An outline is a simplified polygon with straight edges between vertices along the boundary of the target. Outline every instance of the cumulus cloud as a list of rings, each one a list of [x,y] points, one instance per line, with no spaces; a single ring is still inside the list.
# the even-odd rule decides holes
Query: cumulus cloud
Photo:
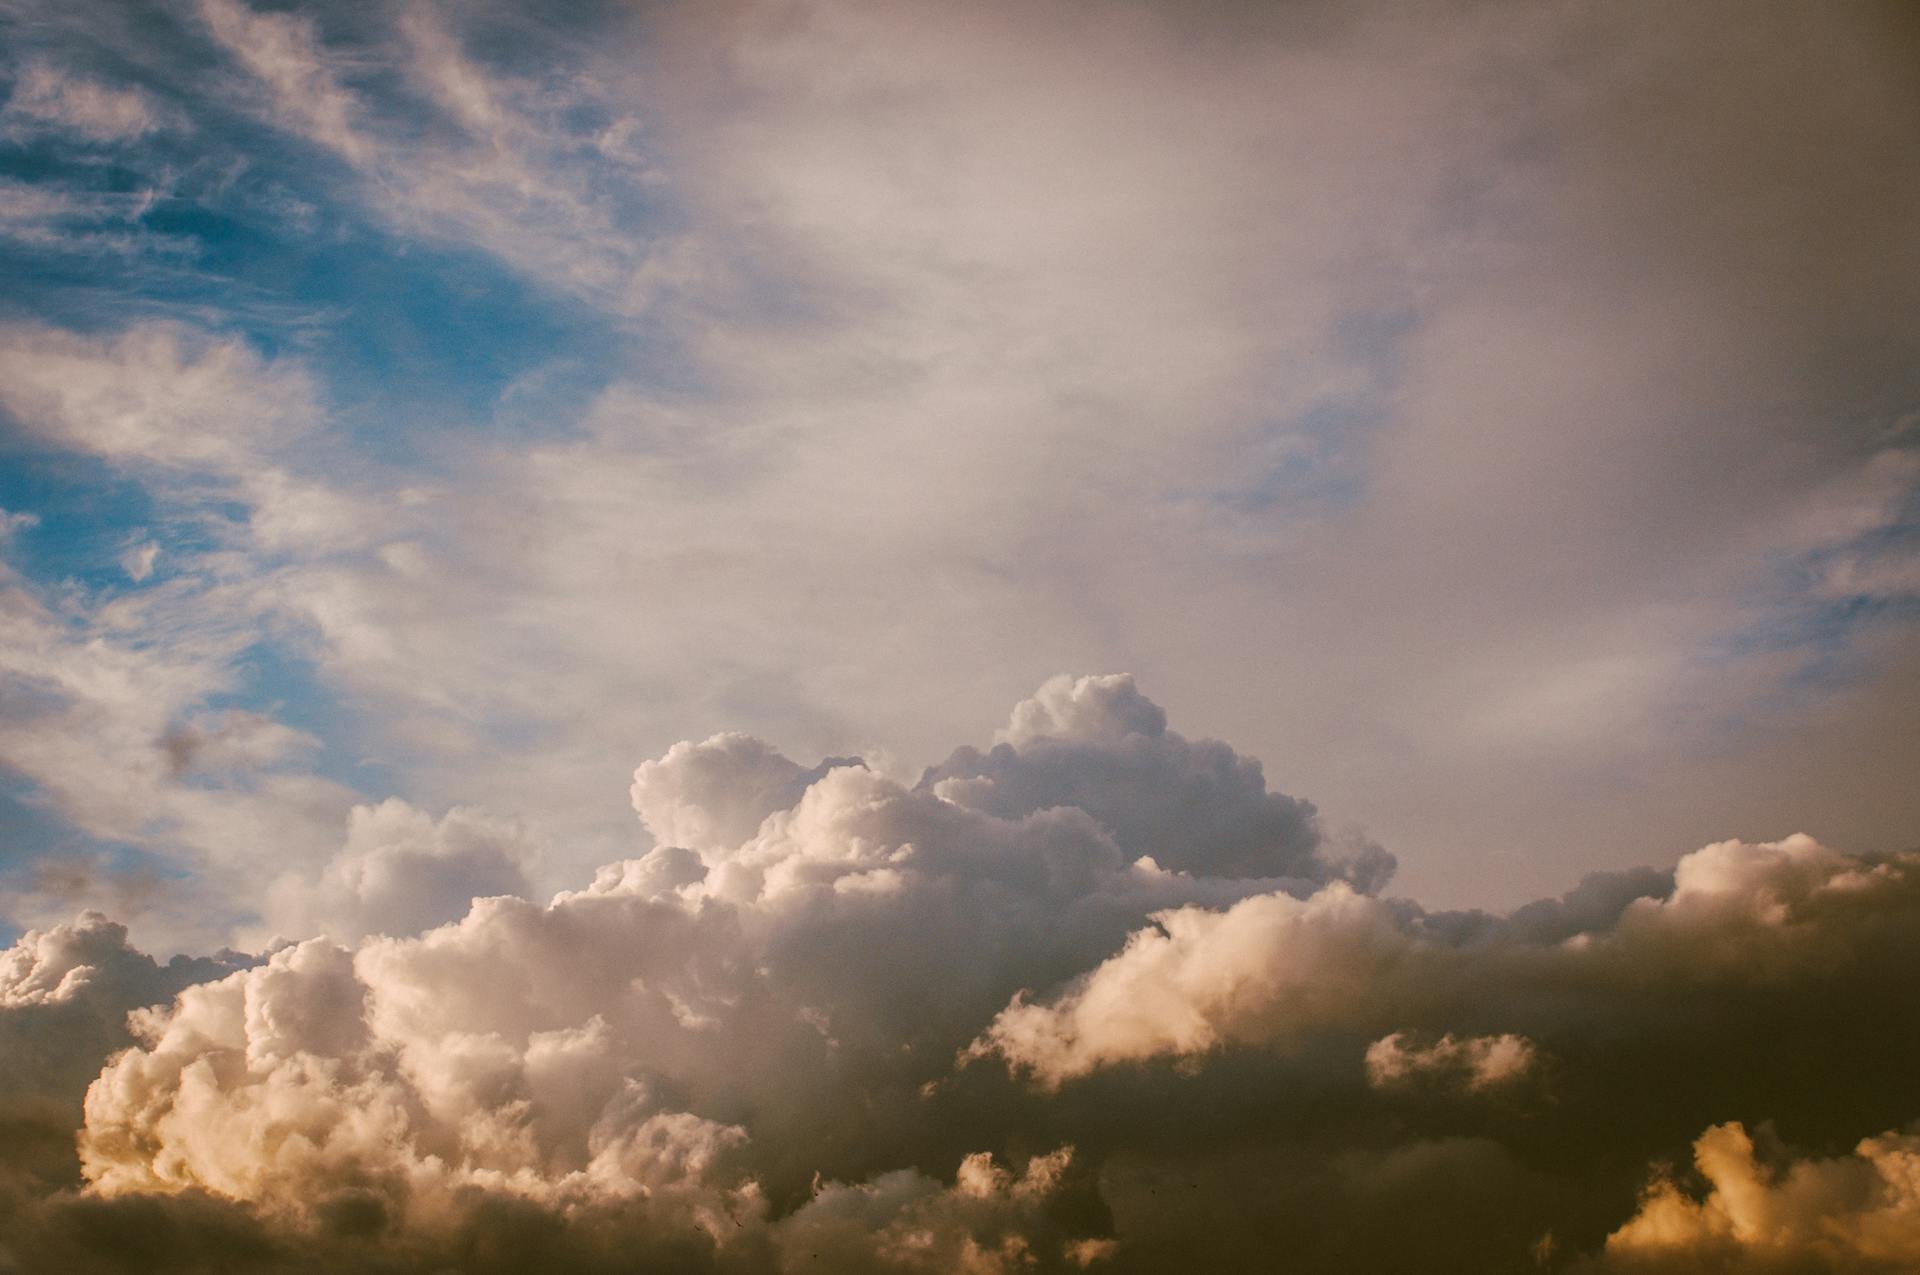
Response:
[[[1520,996],[1560,979],[1602,978],[1618,986],[1661,977],[1684,981],[1793,971],[1827,959],[1833,915],[1856,910],[1873,917],[1911,906],[1915,860],[1861,861],[1798,835],[1776,843],[1719,842],[1681,858],[1666,898],[1627,893],[1605,925],[1544,942],[1534,931],[1541,909],[1522,909],[1506,922],[1486,925],[1361,895],[1338,881],[1303,899],[1275,893],[1247,898],[1222,912],[1191,906],[1154,914],[1152,927],[1133,932],[1124,948],[1048,1003],[1016,997],[972,1049],[973,1056],[996,1054],[1052,1085],[1116,1063],[1201,1054],[1227,1043],[1285,1044],[1305,1034],[1376,1022],[1394,1006],[1459,997],[1472,979],[1500,980]],[[1409,1053],[1396,1035],[1375,1042],[1380,1067],[1486,1065],[1498,1072],[1531,1053],[1525,1042],[1504,1034],[1486,1041],[1452,1040]]]
[[[523,866],[534,854],[521,825],[466,808],[453,808],[437,821],[397,798],[371,806],[356,806],[348,817],[345,844],[314,881],[298,875],[283,876],[270,893],[266,908],[266,925],[288,935],[324,934],[347,942],[369,934],[408,936],[463,916],[475,898],[529,893]]]
[[[167,1002],[184,987],[221,976],[246,960],[228,952],[211,959],[178,958],[162,965],[127,945],[127,928],[91,911],[69,922],[27,932],[0,954],[0,1054],[9,1080],[0,1101],[0,1124],[8,1133],[0,1143],[0,1195],[6,1195],[23,1178],[48,1186],[66,1186],[79,1180],[72,1135],[80,1120],[82,1097],[89,1081],[111,1055],[134,1043],[125,1025],[129,1011]]]
[[[1368,893],[1384,884],[1395,866],[1391,854],[1368,844],[1349,856],[1331,857],[1311,803],[1268,791],[1260,764],[1218,741],[1191,742],[1166,729],[1165,713],[1138,691],[1131,676],[1055,678],[1019,706],[991,751],[963,748],[925,774],[920,784],[949,801],[1013,818],[1051,807],[1077,807],[1096,817],[1128,856],[1151,858],[1162,867],[1206,876],[1298,879],[1310,885],[1340,875]]]
[[[31,1005],[43,1006],[70,1003],[86,990],[99,972],[99,963],[125,952],[126,930],[97,913],[87,913],[74,925],[62,925],[47,931],[30,931],[0,956],[0,1008],[11,1009]]]
[[[1406,957],[1410,943],[1383,905],[1336,884],[1304,901],[1282,894],[1264,895],[1238,903],[1222,914],[1194,907],[1155,914],[1154,927],[1131,934],[1127,946],[1051,1005],[1018,998],[997,1016],[988,1034],[970,1048],[972,1057],[995,1053],[1053,1085],[1102,1067],[1164,1056],[1199,1055],[1229,1041],[1279,1042],[1294,1032],[1345,1025],[1356,1016],[1380,1012],[1378,990],[1390,968]]]
[[[96,1192],[201,1191],[311,1222],[344,1192],[373,1192],[398,1228],[453,1226],[475,1191],[564,1212],[642,1200],[664,1227],[720,1238],[759,1222],[764,1190],[790,1190],[816,1172],[865,1185],[823,1188],[775,1246],[838,1249],[876,1213],[897,1218],[878,1264],[884,1269],[1014,1268],[1044,1247],[1056,1261],[1099,1257],[1101,1236],[1040,1224],[1069,1161],[1043,1158],[1013,1178],[975,1157],[949,1192],[888,1163],[928,1137],[925,1093],[949,1076],[955,1051],[1015,988],[1085,968],[1155,908],[1276,888],[1283,879],[1174,872],[1128,856],[1104,821],[1156,808],[1146,794],[1124,808],[1060,792],[1003,815],[943,795],[944,780],[908,787],[840,758],[806,770],[747,736],[677,746],[636,772],[634,805],[662,845],[543,905],[519,897],[517,830],[469,810],[434,820],[396,800],[354,812],[346,845],[316,886],[287,882],[284,911],[345,938],[384,933],[347,949],[319,939],[280,951],[261,967],[186,991],[172,1009],[135,1017],[141,1044],[113,1062],[91,1089],[82,1153]],[[1050,740],[1047,777],[1064,749],[1097,775],[1101,757],[1141,747],[1127,721],[1160,722],[1160,711],[1121,678],[1053,683],[1014,716],[1030,723],[1049,698],[1111,703],[1021,740],[999,772],[1018,779],[1022,750]],[[1256,767],[1211,744],[1202,753],[1244,782],[1230,792],[1245,807],[1291,814],[1295,870],[1315,867],[1310,807],[1267,794]],[[1141,773],[1183,801],[1185,740],[1156,733],[1147,742],[1172,754]],[[856,1085],[877,1108],[857,1118],[845,1107]],[[465,917],[412,938],[457,902]],[[743,1112],[779,1136],[764,1147]],[[840,1151],[822,1163],[807,1148],[837,1143]]]
[[[2,962],[6,1023],[94,1004],[84,1045],[44,1059],[50,1105],[35,1107],[42,1148],[79,1129],[18,1206],[21,1253],[66,1253],[81,1212],[164,1209],[175,1245],[274,1243],[314,1264],[429,1270],[477,1247],[562,1269],[597,1270],[635,1252],[687,1269],[921,1271],[1261,1266],[1281,1247],[1304,1269],[1510,1269],[1693,1259],[1721,1252],[1880,1254],[1898,1224],[1902,1134],[1868,1142],[1856,1156],[1776,1173],[1726,1153],[1730,1125],[1701,1140],[1706,1194],[1644,1169],[1711,1120],[1767,1110],[1820,1137],[1902,1103],[1919,1023],[1897,997],[1920,950],[1920,860],[1849,855],[1804,836],[1703,846],[1668,869],[1604,875],[1507,915],[1438,911],[1360,891],[1321,846],[1311,806],[1266,790],[1258,765],[1220,744],[1183,740],[1128,678],[1048,681],[988,750],[964,749],[911,785],[839,758],[808,768],[741,734],[678,745],[636,771],[632,800],[660,845],[544,902],[525,897],[520,828],[470,809],[435,817],[397,800],[355,811],[344,847],[317,878],[288,879],[278,906],[333,936],[278,947],[262,960],[170,966],[171,985],[102,917],[27,936]],[[1792,1218],[1850,1200],[1839,1239]],[[105,993],[123,966],[139,991]]]
[[[683,742],[675,745],[661,758],[643,763],[635,772],[631,793],[634,810],[659,845],[684,847],[701,854],[722,854],[743,844],[757,832],[767,815],[792,807],[810,784],[835,764],[860,764],[858,759],[832,759],[813,770],[805,770],[760,739],[737,733],[714,736],[701,743]]]
[[[1647,1189],[1637,1214],[1607,1237],[1604,1268],[1631,1271],[1777,1270],[1890,1271],[1910,1269],[1920,1261],[1920,1136],[1893,1131],[1861,1140],[1851,1154],[1827,1158],[1807,1157],[1769,1163],[1741,1123],[1733,1122],[1708,1128],[1693,1144],[1693,1162],[1707,1189],[1699,1197],[1668,1175],[1659,1176]]]
[[[1071,1253],[1083,1264],[1103,1251],[1052,1216],[1059,1199],[1073,1187],[1070,1150],[1034,1158],[1019,1174],[1002,1170],[985,1152],[965,1157],[951,1188],[904,1169],[858,1184],[816,1183],[804,1204],[776,1222],[750,1167],[748,1130],[678,1109],[635,1072],[635,1039],[596,1014],[574,1028],[491,1030],[470,1000],[454,1010],[468,1030],[441,1034],[426,1030],[435,1008],[404,999],[441,990],[403,982],[410,954],[390,944],[352,952],[316,940],[278,953],[260,967],[186,990],[173,1007],[133,1016],[141,1045],[112,1061],[90,1089],[80,1150],[93,1193],[111,1199],[150,1193],[204,1192],[245,1203],[298,1229],[323,1233],[341,1217],[423,1243],[471,1228],[476,1202],[500,1198],[542,1210],[566,1224],[630,1233],[646,1244],[681,1243],[723,1265],[768,1260],[781,1267],[887,1271],[1018,1270]],[[493,1025],[527,1010],[507,1005]]]
[[[1382,1089],[1427,1080],[1455,1083],[1472,1093],[1510,1086],[1526,1078],[1537,1067],[1537,1052],[1527,1038],[1509,1033],[1496,1036],[1456,1038],[1449,1033],[1426,1045],[1408,1039],[1404,1033],[1393,1033],[1368,1045],[1364,1060],[1369,1083]]]

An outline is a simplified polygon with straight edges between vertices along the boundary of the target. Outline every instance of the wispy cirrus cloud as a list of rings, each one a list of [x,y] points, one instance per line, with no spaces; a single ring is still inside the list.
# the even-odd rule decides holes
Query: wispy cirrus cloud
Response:
[[[160,131],[181,131],[190,127],[182,111],[138,86],[118,86],[82,75],[77,75],[45,62],[31,62],[17,72],[4,111],[0,111],[0,127],[12,131],[49,129],[99,144],[132,141]]]

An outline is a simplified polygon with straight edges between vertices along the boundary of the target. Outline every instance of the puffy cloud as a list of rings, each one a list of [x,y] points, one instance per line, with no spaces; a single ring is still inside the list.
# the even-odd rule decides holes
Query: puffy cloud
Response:
[[[754,1195],[729,1196],[717,1168],[742,1131],[661,1108],[644,1086],[607,1065],[607,1031],[593,1020],[574,1030],[529,1033],[515,1048],[496,1036],[469,1034],[442,1042],[429,1056],[383,1048],[368,1019],[368,988],[356,977],[351,952],[317,939],[276,954],[262,967],[188,989],[172,1009],[135,1017],[142,1045],[111,1062],[90,1090],[80,1154],[94,1188],[103,1194],[200,1189],[302,1217],[312,1216],[343,1193],[369,1192],[400,1220],[426,1226],[449,1215],[461,1187],[479,1186],[559,1206],[639,1197],[728,1221],[734,1205],[753,1211]]]
[[[1576,993],[1601,999],[1650,982],[1672,987],[1727,982],[1754,986],[1801,977],[1830,965],[1851,947],[1865,953],[1917,910],[1919,857],[1861,860],[1797,835],[1775,843],[1717,842],[1681,858],[1666,897],[1649,897],[1636,881],[1591,883],[1555,906],[1522,909],[1505,923],[1424,912],[1414,906],[1360,896],[1338,881],[1303,899],[1277,893],[1249,897],[1220,912],[1193,905],[1154,914],[1152,927],[1135,931],[1121,950],[1047,1002],[1016,996],[969,1051],[971,1057],[997,1054],[1051,1086],[1109,1065],[1167,1057],[1194,1057],[1231,1043],[1286,1047],[1311,1034],[1383,1025],[1397,1006],[1432,1008],[1469,999],[1493,1006],[1480,987],[1503,987],[1515,1018]],[[1596,891],[1611,898],[1604,925],[1560,935],[1552,921],[1587,910]],[[1451,1057],[1470,1047],[1455,1041]],[[1400,1058],[1397,1044],[1381,1057]]]
[[[1014,999],[971,1050],[972,1057],[995,1053],[1053,1085],[1106,1066],[1170,1055],[1201,1055],[1227,1042],[1277,1042],[1293,1033],[1336,1027],[1379,1012],[1384,976],[1413,946],[1384,906],[1337,883],[1304,900],[1277,893],[1244,900],[1221,914],[1193,907],[1157,913],[1152,928],[1134,932],[1124,948],[1053,1004]]]
[[[564,1029],[500,1030],[502,1020],[527,1008],[505,1004],[488,1024],[474,1012],[484,983],[502,969],[483,969],[452,1012],[468,1029],[440,1034],[434,1005],[405,1003],[405,961],[425,954],[388,942],[353,953],[318,940],[281,951],[260,967],[185,990],[173,1007],[134,1016],[143,1044],[111,1061],[89,1092],[80,1149],[93,1192],[110,1199],[145,1193],[203,1192],[243,1202],[290,1226],[321,1233],[339,1216],[358,1213],[371,1228],[429,1243],[472,1227],[477,1202],[502,1198],[542,1209],[587,1229],[612,1226],[657,1244],[665,1234],[745,1261],[769,1249],[798,1270],[824,1259],[837,1269],[887,1271],[1014,1270],[1072,1255],[1083,1265],[1104,1250],[1057,1219],[1062,1198],[1091,1185],[1070,1173],[1070,1151],[1037,1157],[1018,1175],[999,1169],[985,1153],[966,1157],[951,1188],[904,1169],[861,1184],[817,1183],[810,1199],[776,1224],[752,1175],[747,1130],[673,1108],[634,1072],[634,1041],[598,1015]],[[446,981],[453,966],[430,965]]]
[[[26,933],[0,955],[0,1059],[9,1080],[0,1103],[0,1124],[9,1136],[0,1139],[0,1194],[21,1176],[60,1186],[78,1179],[72,1134],[80,1121],[82,1094],[110,1055],[134,1042],[125,1025],[129,1011],[167,1002],[183,987],[225,974],[246,959],[227,953],[212,959],[177,958],[163,965],[127,946],[127,928],[97,913],[85,913],[73,921]]]
[[[1056,677],[1019,705],[991,751],[963,748],[926,773],[921,784],[948,800],[1010,818],[1057,806],[1081,808],[1096,818],[1130,858],[1151,857],[1163,867],[1207,876],[1293,878],[1314,884],[1339,875],[1366,892],[1383,885],[1395,866],[1391,854],[1370,845],[1344,860],[1329,861],[1311,803],[1267,791],[1261,765],[1218,741],[1190,741],[1166,729],[1165,712],[1139,692],[1130,676]]]
[[[811,783],[835,765],[859,764],[858,759],[831,759],[809,772],[785,757],[764,741],[734,732],[714,736],[701,743],[684,742],[674,745],[664,756],[636,768],[631,793],[634,808],[658,845],[686,847],[704,855],[719,855],[736,848],[753,836],[769,814],[792,807]]]
[[[1293,866],[1322,873],[1309,806],[1266,792],[1257,764],[1163,731],[1142,737],[1125,722],[1162,723],[1160,712],[1123,678],[1052,683],[1014,715],[1030,725],[998,770],[1015,778],[1034,749],[1043,780],[1080,765],[1078,787],[999,812],[952,798],[945,778],[909,787],[839,758],[807,770],[744,735],[677,746],[635,773],[634,806],[662,845],[543,905],[516,897],[517,830],[468,810],[435,820],[397,800],[354,811],[346,846],[314,886],[284,881],[281,912],[345,938],[385,934],[346,949],[319,939],[277,952],[264,966],[185,991],[173,1009],[135,1016],[141,1043],[109,1065],[91,1091],[82,1148],[93,1189],[105,1195],[205,1191],[310,1225],[353,1192],[371,1192],[397,1228],[460,1227],[475,1191],[569,1214],[642,1199],[661,1227],[718,1237],[754,1224],[765,1190],[789,1191],[818,1172],[861,1185],[825,1188],[790,1222],[805,1239],[779,1239],[783,1251],[847,1245],[851,1218],[896,1217],[875,1261],[884,1269],[1010,1268],[1045,1250],[1048,1262],[1095,1260],[1101,1236],[1048,1221],[1067,1160],[1043,1158],[1013,1178],[972,1158],[951,1191],[894,1169],[918,1147],[953,1145],[935,1099],[957,1051],[1019,986],[1056,981],[1099,960],[1151,912],[1185,903],[1225,904],[1297,879],[1175,871],[1129,856],[1110,826],[1159,828],[1167,857],[1181,859],[1175,808],[1224,774],[1239,813],[1268,814],[1296,840]],[[1094,795],[1117,783],[1166,785],[1167,797],[1102,803]],[[464,917],[412,938],[458,900]],[[1050,696],[1067,713],[1037,727]],[[1112,750],[1124,761],[1101,781],[1101,758]],[[852,1116],[855,1092],[873,1109]]]
[[[1920,1136],[1891,1132],[1862,1140],[1849,1155],[1766,1164],[1748,1131],[1737,1121],[1708,1128],[1694,1143],[1694,1163],[1708,1190],[1698,1198],[1668,1175],[1655,1178],[1635,1215],[1606,1239],[1606,1269],[1665,1271],[1820,1269],[1824,1271],[1869,1272],[1908,1270],[1920,1262]]]
[[[1075,1164],[1072,1148],[1032,1157],[1016,1172],[997,1165],[989,1153],[975,1153],[963,1159],[950,1188],[912,1171],[898,1171],[858,1185],[826,1183],[779,1228],[778,1247],[784,1262],[794,1270],[814,1264],[834,1271],[990,1275],[1033,1269],[1062,1270],[1091,1266],[1118,1250],[1113,1240],[1075,1236],[1053,1216],[1074,1189]]]
[[[314,882],[299,876],[282,877],[266,903],[266,924],[290,935],[326,934],[338,940],[353,940],[369,934],[407,936],[463,916],[475,898],[529,893],[522,865],[534,854],[521,825],[466,808],[454,808],[437,821],[395,797],[373,806],[357,806],[349,814],[345,844]]]
[[[0,598],[0,760],[82,833],[169,855],[216,933],[288,871],[276,909],[335,937],[154,1017],[101,1094],[99,1172],[180,1193],[95,1190],[62,1225],[173,1219],[288,1254],[232,1220],[260,1214],[316,1243],[429,1226],[438,1199],[464,1220],[427,1268],[503,1266],[541,1225],[588,1238],[599,1209],[660,1208],[688,1266],[723,1247],[700,1218],[754,1230],[735,1190],[760,1182],[770,1217],[805,1209],[813,1173],[904,1202],[870,1228],[950,1260],[1072,1260],[1101,1248],[1101,1225],[1012,1248],[999,1217],[1052,1215],[966,1154],[1014,1165],[1070,1141],[1114,1205],[1115,1263],[1378,1270],[1410,1265],[1382,1217],[1431,1242],[1426,1268],[1497,1269],[1551,1232],[1561,1253],[1596,1247],[1632,1206],[1630,1176],[1710,1123],[1774,1113],[1825,1147],[1896,1120],[1915,1054],[1913,860],[1736,841],[1493,918],[1384,899],[1385,852],[1330,836],[1242,752],[1178,736],[1124,678],[1049,683],[991,746],[958,751],[916,786],[845,763],[809,768],[739,734],[684,746],[635,778],[634,806],[660,844],[544,906],[512,883],[575,884],[634,835],[608,771],[715,723],[798,740],[810,758],[879,738],[939,758],[989,688],[1089,661],[1141,668],[1197,718],[1391,835],[1419,891],[1490,900],[1733,828],[1833,827],[1833,845],[1896,845],[1912,826],[1911,429],[1896,422],[1916,360],[1912,28],[1892,7],[1699,4],[1626,19],[1583,5],[862,5],[823,0],[613,7],[584,27],[515,6],[359,6],[316,14],[217,0],[142,15],[24,0],[24,38],[65,38],[209,113],[188,170],[289,172],[260,131],[212,114],[236,102],[295,138],[307,193],[357,191],[392,234],[491,253],[531,281],[542,333],[580,296],[620,330],[581,380],[612,385],[579,419],[501,398],[544,432],[463,428],[494,367],[419,413],[451,427],[378,450],[435,466],[357,500],[350,467],[290,460],[332,403],[365,420],[350,366],[394,374],[405,402],[446,345],[437,306],[331,310],[260,346],[174,327],[0,333],[0,405],[28,436],[98,458],[157,493],[162,569]],[[421,809],[380,807],[335,855],[355,795],[300,768],[316,750],[234,672],[258,641],[352,693],[367,749]],[[0,185],[0,232],[37,250],[69,223],[139,225],[155,197],[125,151],[81,157],[112,188]],[[1450,1103],[1442,1086],[1366,1084],[1370,1046],[1467,1069],[1477,1041],[1534,1041],[1554,1083],[1539,1103]],[[268,293],[365,244],[351,208],[325,208],[328,236],[224,233],[202,264]],[[38,71],[13,84],[10,122],[130,137],[149,102]],[[90,1012],[114,962],[41,937],[22,956],[12,1023]],[[545,862],[522,864],[515,835],[464,812],[475,802],[528,814]],[[235,227],[183,196],[155,223]],[[338,385],[258,350],[309,345]],[[487,273],[463,250],[452,304]],[[221,543],[185,554],[172,515]]]
[[[1509,1033],[1493,1036],[1456,1038],[1449,1033],[1424,1046],[1397,1032],[1369,1044],[1364,1059],[1369,1084],[1382,1088],[1403,1085],[1424,1079],[1455,1083],[1472,1093],[1516,1084],[1533,1072],[1537,1064],[1537,1051],[1527,1038]]]
[[[1257,765],[1221,746],[1187,743],[1126,678],[1050,681],[990,750],[957,753],[972,769],[907,784],[838,758],[808,769],[745,735],[679,745],[635,773],[634,806],[661,844],[544,903],[481,884],[525,853],[516,825],[463,809],[436,820],[400,801],[357,810],[342,854],[286,902],[341,936],[282,947],[258,964],[195,966],[153,1004],[121,996],[112,1029],[58,1067],[69,1105],[94,1070],[84,1109],[36,1107],[42,1148],[79,1123],[82,1192],[28,1191],[15,1225],[23,1254],[69,1254],[75,1216],[163,1208],[172,1245],[270,1243],[316,1267],[611,1269],[640,1253],[673,1269],[853,1271],[1259,1269],[1281,1250],[1303,1271],[1523,1269],[1725,1252],[1753,1187],[1714,1158],[1706,1197],[1667,1183],[1637,1198],[1646,1164],[1712,1120],[1767,1109],[1822,1138],[1906,1098],[1915,1021],[1897,997],[1920,950],[1920,859],[1848,855],[1806,837],[1706,845],[1667,870],[1605,874],[1506,916],[1437,911],[1359,891],[1319,854],[1309,807],[1266,792]],[[1194,776],[1247,819],[1198,818],[1193,841],[1305,809],[1307,847],[1291,875],[1247,878],[1231,856],[1194,855],[1219,873],[1171,871],[1124,841],[1161,828],[1170,860]],[[94,917],[68,931],[31,935],[4,961],[11,1015],[44,1014],[83,1002],[126,954],[123,932]],[[1897,1138],[1866,1144],[1845,1173],[1747,1175],[1786,1200],[1852,1190],[1862,1255],[1899,1213],[1868,1180],[1911,1150]],[[1775,1257],[1814,1233],[1781,1220]],[[987,795],[1002,784],[1030,795],[995,809]],[[457,919],[433,925],[468,890],[480,892]]]
[[[98,973],[98,963],[125,952],[126,929],[97,913],[86,913],[76,924],[59,926],[47,931],[29,931],[0,957],[0,1009],[68,1003],[75,999]]]

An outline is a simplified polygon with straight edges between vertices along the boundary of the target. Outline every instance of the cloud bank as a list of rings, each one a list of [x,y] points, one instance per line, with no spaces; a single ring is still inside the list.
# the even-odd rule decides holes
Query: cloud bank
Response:
[[[1429,910],[1382,893],[1390,858],[1333,845],[1307,802],[1267,790],[1259,764],[1217,741],[1184,739],[1127,676],[1055,678],[1018,706],[990,749],[965,747],[909,784],[842,757],[808,768],[741,734],[678,745],[634,772],[633,807],[660,844],[541,904],[501,888],[439,925],[432,913],[463,873],[517,888],[513,827],[459,810],[438,820],[395,802],[356,811],[346,850],[310,891],[314,909],[354,921],[258,958],[152,965],[104,917],[26,936],[0,960],[0,1015],[10,1066],[40,1058],[43,1127],[74,1129],[78,1156],[55,1174],[57,1135],[10,1161],[13,1262],[74,1261],[74,1269],[156,1269],[226,1251],[263,1269],[613,1268],[623,1261],[722,1271],[1158,1270],[1182,1253],[1212,1269],[1257,1269],[1285,1250],[1299,1269],[1684,1269],[1738,1258],[1879,1271],[1911,1251],[1910,1137],[1891,1131],[1836,1157],[1760,1158],[1742,1122],[1774,1121],[1802,1146],[1912,1119],[1906,1073],[1920,1021],[1903,989],[1920,946],[1920,858],[1850,856],[1805,837],[1712,844],[1664,871],[1615,874],[1505,915]],[[1695,1153],[1705,1189],[1661,1166],[1710,1124]]]

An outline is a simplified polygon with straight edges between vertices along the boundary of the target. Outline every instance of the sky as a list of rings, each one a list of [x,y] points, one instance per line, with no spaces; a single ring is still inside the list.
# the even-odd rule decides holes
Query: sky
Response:
[[[477,0],[0,0],[0,944],[0,1064],[27,1078],[1,1111],[0,1271],[181,1269],[908,1271],[1267,1269],[1894,1272],[1920,1264],[1920,1115],[1906,1086],[1920,1026],[1908,980],[1920,919],[1920,22],[1907,3],[1296,0],[601,0],[523,5]]]

